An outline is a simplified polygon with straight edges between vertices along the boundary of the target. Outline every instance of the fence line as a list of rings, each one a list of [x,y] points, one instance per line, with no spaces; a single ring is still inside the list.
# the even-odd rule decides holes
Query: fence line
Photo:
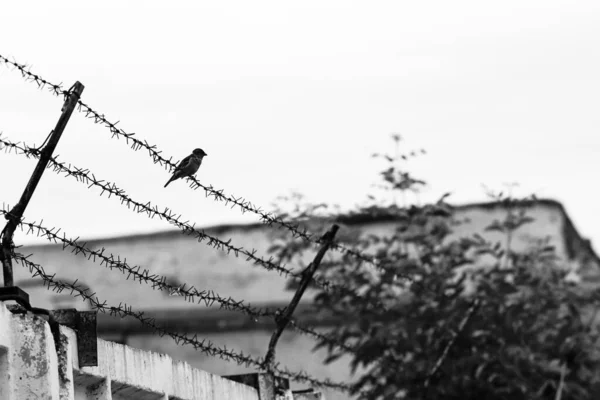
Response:
[[[116,269],[125,274],[128,281],[131,277],[135,281],[143,282],[160,291],[164,291],[170,294],[176,294],[185,299],[185,301],[199,304],[203,303],[208,306],[218,303],[224,309],[241,312],[254,319],[269,315],[268,311],[247,305],[242,301],[237,301],[230,297],[225,298],[210,290],[199,290],[192,286],[185,288],[186,285],[174,286],[167,283],[167,277],[163,275],[153,274],[147,269],[143,269],[139,266],[129,266],[125,259],[121,260],[120,256],[116,256],[111,253],[105,255],[106,249],[93,250],[86,247],[86,243],[78,243],[79,238],[69,238],[64,231],[59,235],[61,229],[47,228],[36,222],[29,222],[22,219],[18,224],[27,229],[26,234],[34,234],[38,237],[42,237],[53,243],[62,243],[63,250],[70,246],[75,255],[81,254],[89,260],[100,260],[100,264],[111,270]],[[0,214],[7,215],[9,211],[5,209],[0,209]]]
[[[181,215],[177,216],[168,207],[161,211],[149,202],[144,204],[134,201],[113,183],[97,179],[89,171],[58,162],[56,158],[50,159],[56,173],[63,173],[91,186],[102,188],[101,196],[105,191],[121,199],[121,203],[139,213],[147,213],[150,218],[157,216],[178,227],[186,235],[195,235],[199,242],[206,240],[210,246],[228,253],[233,252],[238,258],[240,253],[264,268],[277,271],[282,275],[298,278],[302,276],[274,262],[272,256],[268,261],[256,256],[256,249],[248,250],[230,245],[231,239],[227,242],[209,235],[186,222],[180,222]],[[115,307],[99,301],[88,289],[69,283],[54,280],[54,276],[47,275],[39,265],[29,261],[27,257],[13,252],[14,259],[29,268],[30,272],[44,280],[49,289],[61,291],[66,289],[87,301],[99,311],[121,316],[130,316],[151,327],[161,336],[169,335],[178,343],[188,344],[210,355],[264,369],[263,361],[216,346],[210,342],[170,332],[154,323],[154,319],[144,317],[142,312],[134,312],[125,303]],[[199,291],[192,286],[186,290],[184,286],[176,288],[166,283],[166,278],[150,274],[148,270],[140,272],[140,267],[130,267],[117,257],[104,255],[104,249],[98,252],[77,243],[77,239],[69,239],[63,234],[62,238],[54,231],[38,224],[20,221],[25,225],[51,240],[63,241],[63,251],[67,245],[73,247],[76,254],[82,253],[89,258],[99,257],[108,268],[116,268],[136,278],[162,290],[172,290],[183,294],[187,301],[195,301],[194,297],[209,304],[217,302],[224,308],[240,311],[252,317],[272,316],[277,317],[277,313],[272,313],[246,305],[231,298],[226,299],[211,291]],[[207,196],[226,205],[232,204],[244,213],[249,212],[258,216],[261,223],[270,226],[276,225],[289,231],[294,238],[300,238],[314,245],[324,245],[324,240],[297,223],[290,222],[273,213],[267,212],[242,197],[237,197],[201,183],[194,176],[188,177],[191,190],[203,189]],[[126,143],[135,151],[145,149],[154,162],[169,172],[176,168],[173,157],[165,158],[157,147],[135,137],[135,133],[128,133],[117,127],[118,122],[112,122],[79,99],[78,110],[95,123],[107,127],[115,139],[124,138]],[[26,81],[36,83],[41,90],[47,87],[54,96],[68,96],[69,92],[63,89],[62,84],[54,84],[27,69],[26,64],[20,64],[0,55],[0,62],[17,69]],[[450,349],[479,305],[479,300],[475,299],[426,379],[426,387],[444,362]],[[329,244],[331,248],[384,271],[389,265],[374,256],[346,246],[337,240]],[[294,380],[305,381],[317,386],[349,391],[351,386],[333,382],[329,380],[319,381],[304,372],[291,372],[275,364],[275,371]],[[369,301],[343,285],[334,283],[314,277],[314,281],[325,290],[338,290],[360,301]],[[17,150],[28,156],[39,157],[39,150],[0,139],[0,143],[5,144],[8,150]],[[327,337],[291,321],[291,325],[297,330],[321,338]],[[415,284],[419,284],[410,276],[397,271],[396,275]],[[380,303],[374,305],[386,308]],[[346,346],[336,342],[336,346]],[[347,346],[348,351],[354,350]]]
[[[146,213],[150,218],[156,216],[167,221],[182,230],[184,234],[193,235],[200,242],[206,241],[209,246],[228,253],[234,253],[238,258],[240,254],[269,270],[274,270],[285,276],[293,276],[297,275],[291,270],[275,263],[273,256],[267,260],[256,256],[257,250],[249,250],[231,245],[231,239],[225,241],[206,233],[202,230],[195,228],[195,224],[189,224],[189,221],[180,221],[181,217],[166,206],[161,212],[159,206],[154,206],[151,202],[141,203],[128,196],[125,191],[111,182],[98,179],[89,170],[60,162],[54,157],[50,157],[50,163],[55,172],[62,173],[73,177],[78,181],[90,186],[96,186],[102,189],[101,195],[107,192],[109,197],[113,195],[119,198],[124,205],[138,213]],[[4,138],[0,138],[0,144],[6,145],[6,152],[15,151],[26,156],[39,158],[38,149],[10,141]]]
[[[271,226],[276,225],[291,232],[293,237],[300,238],[315,245],[323,245],[320,236],[309,233],[305,226],[301,228],[299,224],[286,221],[274,214],[263,210],[242,197],[225,194],[223,189],[217,190],[211,185],[203,185],[194,176],[186,178],[192,182],[190,186],[194,191],[201,187],[205,192],[207,197],[213,197],[214,201],[219,201],[236,206],[244,213],[249,212],[258,216],[261,223]],[[109,121],[104,115],[96,111],[82,101],[78,99],[78,111],[82,112],[88,118],[93,120],[95,124],[100,124],[108,128],[115,138],[123,137],[128,145],[135,151],[142,149],[147,150],[154,163],[159,165],[169,172],[175,170],[176,164],[172,162],[173,157],[166,158],[161,155],[162,151],[158,150],[156,145],[151,145],[145,140],[141,140],[135,137],[135,133],[127,133],[116,125],[121,121],[113,122]],[[19,70],[26,81],[34,82],[41,88],[49,86],[50,92],[57,96],[67,93],[60,85],[53,84],[28,70],[25,64],[20,64],[0,55],[0,62],[10,65]],[[367,263],[378,269],[385,269],[385,265],[378,261],[376,257],[348,247],[335,240],[331,245],[333,249]],[[415,283],[412,277],[399,271],[395,275],[410,282]]]
[[[125,275],[128,281],[131,276],[134,281],[143,282],[151,286],[153,290],[163,291],[183,297],[185,301],[199,304],[203,303],[208,306],[218,303],[220,307],[228,310],[241,312],[255,321],[262,317],[278,318],[278,311],[270,311],[266,309],[253,307],[249,304],[244,304],[244,301],[236,301],[231,297],[225,298],[211,290],[199,290],[192,286],[186,288],[186,284],[175,286],[168,284],[165,276],[151,273],[148,269],[144,269],[140,266],[129,266],[125,259],[121,260],[120,256],[115,256],[111,253],[105,255],[105,248],[98,250],[93,250],[86,247],[86,243],[78,243],[79,238],[68,238],[65,232],[59,235],[61,229],[47,228],[36,222],[28,222],[23,219],[18,224],[26,229],[26,234],[35,234],[39,237],[42,237],[53,243],[62,243],[63,250],[70,246],[74,255],[81,254],[89,260],[100,260],[100,264],[111,270],[117,269]],[[356,352],[354,348],[338,341],[327,335],[318,332],[313,328],[304,325],[293,319],[290,324],[296,331],[319,339],[348,352]],[[5,209],[0,209],[0,214],[5,215],[9,212]]]
[[[225,194],[223,189],[217,190],[211,185],[205,185],[192,175],[185,178],[192,183],[188,186],[193,190],[203,189],[208,197],[213,197],[215,201],[222,201],[227,205],[231,203],[241,209],[242,213],[250,212],[258,216],[260,222],[269,226],[275,225],[288,230],[294,238],[300,238],[316,246],[324,245],[324,242],[319,235],[312,234],[298,223],[291,223],[272,213],[265,211],[243,198]],[[111,131],[113,137],[124,137],[127,144],[132,141],[130,148],[137,151],[143,148],[147,150],[154,163],[164,167],[167,171],[172,172],[178,164],[172,162],[173,157],[166,158],[161,155],[162,151],[158,151],[156,145],[151,145],[146,141],[140,140],[134,137],[135,133],[128,133],[116,126],[120,121],[115,123],[108,121],[104,115],[94,110],[80,99],[78,110],[84,113],[87,118],[92,119],[94,123],[103,125]],[[329,245],[333,249],[367,263],[378,269],[386,268],[377,261],[375,256],[365,254],[358,250],[349,248],[338,241],[335,241]],[[413,283],[413,278],[398,271],[397,276]]]
[[[249,250],[231,245],[231,238],[227,241],[211,236],[189,224],[189,221],[182,222],[180,217],[167,207],[163,212],[149,202],[144,204],[135,201],[113,183],[97,179],[89,170],[79,168],[59,162],[55,158],[51,158],[52,167],[57,174],[62,172],[89,186],[96,186],[102,189],[101,195],[107,192],[109,197],[113,194],[120,199],[121,203],[139,213],[146,213],[151,218],[157,216],[178,227],[184,234],[193,235],[200,242],[206,240],[208,245],[228,253],[233,252],[238,258],[241,253],[248,260],[269,270],[275,270],[283,275],[301,279],[301,275],[274,261],[273,257],[266,260],[256,255],[256,249]],[[314,245],[324,244],[323,238],[315,236],[298,224],[285,221],[275,214],[266,212],[243,198],[225,194],[223,190],[217,190],[210,186],[203,185],[195,177],[189,177],[192,190],[202,188],[208,197],[212,197],[217,201],[239,207],[243,212],[250,212],[259,216],[261,222],[270,226],[275,225],[289,230],[294,238],[301,238]],[[116,126],[119,122],[112,122],[83,102],[78,100],[78,110],[97,124],[105,125],[111,132],[113,138],[124,138],[134,151],[145,149],[154,162],[170,172],[177,167],[172,161],[172,156],[168,159],[162,156],[157,147],[135,137],[135,133],[128,133]],[[26,66],[10,60],[0,55],[0,63],[11,65],[20,71],[26,81],[35,82],[39,88],[49,87],[50,92],[57,96],[69,94],[60,85],[56,85],[29,71]],[[250,314],[259,312],[241,302],[222,298],[212,292],[198,292],[193,286],[187,290],[204,302],[218,301],[225,308],[229,307]],[[338,242],[329,243],[331,248],[337,250],[358,260],[372,265],[378,269],[384,269],[388,267],[374,257],[358,250],[349,248]],[[374,302],[359,295],[353,290],[341,284],[337,284],[315,277],[313,281],[326,290],[336,290],[356,300]],[[148,274],[147,269],[139,274],[140,266],[135,270],[120,269],[123,272],[128,271],[129,275],[156,286],[159,281],[157,276]],[[17,144],[1,140],[7,147],[7,151],[18,150],[28,156],[39,157],[39,150],[25,146],[21,147]],[[101,252],[87,253],[89,257],[100,257],[109,268],[118,267],[119,259],[115,261],[113,255],[105,257],[103,248]],[[63,242],[63,249],[67,246],[75,247],[75,253],[83,253],[89,249],[77,244],[76,239],[70,243]],[[327,337],[314,331],[304,329],[296,323],[291,323],[294,328],[322,339]],[[86,296],[87,292],[77,292],[100,310],[105,305]],[[140,316],[140,322],[148,324],[148,320],[129,310],[129,314],[116,313],[120,315]],[[413,278],[397,271],[396,276],[414,282]],[[300,373],[300,379],[319,385],[305,376]],[[54,233],[48,229],[45,234],[48,238]],[[345,344],[334,343],[338,346],[350,350]],[[74,284],[69,287],[76,292],[78,288]],[[46,275],[46,282],[49,288],[51,282]],[[162,291],[168,288],[163,285],[158,284]],[[121,304],[118,308],[111,307],[110,310],[121,310]],[[376,301],[378,307],[383,307],[380,301]],[[177,340],[182,340],[180,336],[173,336]],[[286,371],[276,371],[285,375]],[[36,225],[39,234],[40,225]],[[35,227],[28,225],[32,231]],[[28,261],[22,257],[21,262]],[[123,311],[128,311],[125,305]]]
[[[99,180],[88,170],[60,162],[52,156],[49,161],[56,173],[64,173],[68,176],[72,176],[78,181],[87,185],[100,187],[102,191],[100,195],[107,191],[109,198],[112,194],[121,199],[122,204],[139,213],[146,213],[151,218],[155,216],[166,221],[179,228],[183,234],[192,235],[200,242],[206,239],[209,246],[229,253],[233,252],[238,258],[240,253],[247,257],[248,261],[252,260],[256,264],[262,266],[268,270],[274,270],[285,276],[290,276],[301,280],[301,273],[297,273],[291,270],[273,262],[273,256],[266,260],[255,255],[258,251],[254,249],[250,250],[230,245],[231,239],[226,242],[197,229],[186,221],[182,223],[177,215],[167,208],[160,212],[158,206],[152,206],[151,202],[141,203],[130,198],[123,189],[118,188],[115,184],[108,181]],[[345,285],[314,277],[313,281],[325,290],[334,290],[351,297],[357,301],[372,301],[361,296]],[[39,157],[39,150],[25,145],[21,145],[0,137],[0,144],[5,144],[7,152],[14,151],[29,157]],[[379,307],[385,307],[380,301],[373,305]]]
[[[59,293],[66,290],[76,297],[80,297],[98,311],[123,318],[127,316],[135,318],[141,323],[152,328],[160,336],[169,336],[178,344],[188,345],[212,357],[218,357],[227,361],[233,361],[240,365],[256,367],[261,370],[265,369],[263,359],[255,359],[240,352],[236,352],[225,347],[219,347],[206,339],[198,340],[197,335],[190,336],[170,331],[163,327],[156,324],[154,318],[145,317],[143,312],[137,312],[125,303],[121,303],[117,306],[111,306],[97,298],[94,293],[90,293],[89,289],[78,286],[76,281],[71,283],[55,280],[54,275],[50,275],[45,272],[42,266],[31,261],[28,256],[13,252],[12,256],[15,261],[28,268],[33,277],[38,277],[43,280],[47,288]],[[294,372],[275,364],[273,371],[283,376],[296,381],[308,383],[316,387],[327,388],[346,392],[350,391],[350,385],[335,382],[328,379],[320,380],[312,377],[304,371]]]

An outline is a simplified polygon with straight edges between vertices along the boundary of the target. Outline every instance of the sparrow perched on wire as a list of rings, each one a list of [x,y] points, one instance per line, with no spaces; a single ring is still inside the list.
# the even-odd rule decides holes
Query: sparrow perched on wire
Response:
[[[201,149],[197,148],[198,149],[193,150],[192,154],[184,158],[177,166],[171,178],[167,182],[164,186],[165,188],[173,181],[187,176],[191,176],[195,174],[198,170],[202,162],[203,157],[208,155]]]

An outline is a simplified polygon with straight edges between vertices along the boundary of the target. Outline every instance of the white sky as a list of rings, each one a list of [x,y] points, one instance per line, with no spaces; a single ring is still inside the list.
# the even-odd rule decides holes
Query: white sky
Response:
[[[449,190],[455,203],[487,200],[480,184],[501,190],[504,182],[520,182],[520,194],[534,193],[562,201],[581,233],[591,238],[600,251],[600,227],[595,186],[600,165],[600,75],[600,1],[583,1],[419,2],[325,1],[282,2],[236,1],[196,1],[7,2],[1,6],[0,54],[31,66],[33,71],[54,82],[63,82],[67,88],[78,79],[86,86],[82,99],[127,131],[158,146],[166,155],[181,159],[197,146],[209,153],[198,175],[201,181],[268,208],[274,198],[295,188],[314,200],[351,205],[364,199],[380,167],[369,157],[372,152],[386,150],[391,132],[401,132],[409,149],[424,147],[429,155],[412,163],[412,171],[431,184],[421,198],[430,200]],[[131,152],[124,142],[110,139],[110,131],[75,113],[56,150],[62,160],[90,169],[100,178],[116,182],[136,200],[169,207],[200,226],[231,222],[251,222],[255,220],[189,189],[179,180],[163,190],[168,175],[143,152]],[[169,229],[171,225],[136,213],[74,181],[47,170],[25,216],[63,229],[71,236],[91,237]],[[40,144],[59,118],[62,100],[23,81],[18,73],[0,65],[0,133],[11,139]],[[19,155],[0,153],[1,188],[0,201],[15,205],[35,164]],[[32,240],[21,235],[16,240],[26,244]]]

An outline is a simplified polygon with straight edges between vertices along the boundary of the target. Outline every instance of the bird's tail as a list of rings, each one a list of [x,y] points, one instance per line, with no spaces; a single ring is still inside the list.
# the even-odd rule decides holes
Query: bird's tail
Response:
[[[166,183],[164,186],[165,189],[172,181],[176,179],[175,176],[172,176]]]
[[[164,186],[166,188],[171,182],[180,178],[184,175],[181,171],[177,170],[176,170],[171,177]]]

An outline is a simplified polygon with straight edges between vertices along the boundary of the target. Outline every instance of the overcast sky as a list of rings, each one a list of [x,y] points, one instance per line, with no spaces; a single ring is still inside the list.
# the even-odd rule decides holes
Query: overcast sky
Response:
[[[562,201],[579,230],[600,249],[600,230],[596,184],[600,163],[600,1],[522,1],[472,2],[447,1],[389,2],[319,1],[285,2],[233,1],[196,1],[6,2],[0,6],[0,54],[31,66],[32,71],[68,87],[78,79],[85,85],[83,100],[127,131],[157,146],[166,155],[181,159],[197,146],[209,153],[197,176],[201,181],[268,208],[274,198],[293,189],[305,193],[311,200],[334,202],[349,206],[363,200],[381,167],[369,157],[372,152],[389,150],[389,134],[401,132],[407,150],[424,147],[429,154],[413,162],[411,170],[431,184],[421,197],[426,200],[452,190],[455,204],[486,200],[481,184],[500,190],[505,182],[519,182],[519,195],[532,193]],[[169,176],[143,152],[132,152],[122,140],[111,139],[110,131],[75,113],[56,150],[62,160],[92,170],[98,178],[115,182],[137,200],[169,207],[200,226],[256,220],[204,197],[203,191],[190,191],[182,180],[162,189]],[[113,199],[98,196],[99,191],[47,171],[25,215],[28,219],[63,228],[68,234],[86,238],[170,229],[169,223],[133,213]],[[59,118],[62,100],[25,82],[17,72],[0,65],[0,133],[12,140],[40,144]],[[14,206],[35,164],[18,155],[0,153],[2,181],[0,200]],[[19,235],[20,243],[32,241]]]

